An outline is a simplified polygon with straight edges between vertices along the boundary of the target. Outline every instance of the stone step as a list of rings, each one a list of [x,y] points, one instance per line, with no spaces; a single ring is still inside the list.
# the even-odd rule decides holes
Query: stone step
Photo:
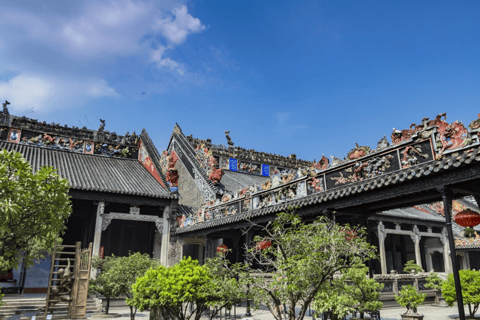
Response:
[[[0,310],[0,315],[3,315],[4,313],[17,312],[25,313],[26,312],[34,312],[38,310],[43,307],[45,306],[43,305],[41,306],[32,306],[12,307],[2,307]],[[96,311],[96,307],[95,303],[91,303],[93,304],[87,304],[87,311]],[[56,305],[56,307],[61,307],[68,308],[68,305]]]
[[[7,299],[8,304],[6,304],[0,307],[0,319],[4,318],[5,319],[12,315],[19,314],[36,313],[40,308],[44,308],[46,303],[46,299],[32,298],[22,298],[18,299]],[[93,298],[89,298],[87,301],[87,313],[94,313],[102,310],[97,310],[97,304]],[[63,307],[66,309],[58,309],[55,311],[61,313],[65,313],[69,305],[65,302],[59,302],[55,307]]]
[[[45,307],[45,302],[36,304],[32,303],[27,304],[11,305],[4,305],[0,308],[0,312],[3,310],[17,309],[34,308],[38,308]],[[87,308],[90,307],[95,307],[95,301],[91,300],[93,301],[87,301]],[[68,304],[66,303],[57,303],[56,305],[57,307],[64,306],[68,306]]]

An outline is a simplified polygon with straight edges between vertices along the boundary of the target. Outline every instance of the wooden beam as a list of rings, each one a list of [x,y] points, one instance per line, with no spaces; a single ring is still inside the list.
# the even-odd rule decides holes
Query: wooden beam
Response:
[[[70,189],[69,194],[73,199],[85,200],[100,201],[131,204],[132,205],[139,205],[158,206],[163,207],[169,205],[173,202],[178,202],[178,199],[170,199],[156,198],[141,196],[130,195],[110,193],[103,192],[87,191]]]

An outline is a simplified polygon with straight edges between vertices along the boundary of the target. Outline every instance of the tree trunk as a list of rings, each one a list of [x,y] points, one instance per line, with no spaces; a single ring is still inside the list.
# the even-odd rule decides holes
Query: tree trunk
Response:
[[[20,294],[24,294],[25,283],[26,275],[26,258],[28,254],[28,252],[24,252],[23,262],[22,267],[22,271],[20,281],[21,281],[20,284],[18,292]]]
[[[130,310],[130,312],[131,320],[135,320],[136,309],[135,307],[135,311],[134,313],[134,308],[133,306],[129,306]]]
[[[106,307],[106,314],[110,313],[109,312],[110,301],[110,297],[106,297],[107,302]]]
[[[152,308],[150,311],[150,315],[149,320],[161,320],[163,319],[162,314],[159,308]]]

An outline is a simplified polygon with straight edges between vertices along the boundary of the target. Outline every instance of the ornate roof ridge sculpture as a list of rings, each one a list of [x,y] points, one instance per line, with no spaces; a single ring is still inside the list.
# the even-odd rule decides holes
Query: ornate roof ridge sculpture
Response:
[[[456,121],[451,124],[446,123],[446,113],[441,113],[433,121],[423,117],[421,125],[412,124],[410,128],[401,131],[394,129],[392,135],[392,146],[387,142],[385,135],[377,144],[377,150],[372,150],[368,147],[356,145],[347,155],[348,159],[341,160],[336,157],[331,165],[325,155],[318,163],[314,162],[310,168],[300,168],[296,170],[289,170],[273,175],[270,180],[259,186],[254,185],[247,188],[248,192],[237,192],[233,195],[226,195],[220,200],[207,202],[199,211],[203,212],[203,219],[192,220],[192,231],[196,223],[205,221],[205,212],[212,219],[224,219],[233,212],[257,211],[263,208],[288,201],[297,202],[297,199],[306,198],[316,193],[327,194],[343,189],[342,195],[349,194],[352,190],[360,192],[369,188],[348,187],[346,192],[342,185],[373,183],[373,187],[402,181],[411,174],[406,172],[412,167],[426,166],[421,173],[429,173],[440,165],[447,169],[451,164],[461,161],[470,162],[477,159],[480,152],[477,132],[480,127],[480,117],[472,122],[469,127],[474,129],[470,130],[466,129],[462,122]],[[224,210],[224,214],[210,214],[219,209]],[[412,168],[415,175],[418,168]],[[407,173],[398,176],[403,170]],[[435,163],[434,167],[428,163]]]
[[[312,161],[297,159],[296,154],[292,154],[288,156],[283,156],[281,155],[258,151],[254,149],[248,149],[236,146],[235,148],[231,139],[227,142],[230,146],[218,145],[212,144],[211,139],[203,139],[195,138],[191,135],[185,137],[190,144],[194,148],[202,144],[213,151],[217,156],[224,156],[241,160],[253,161],[266,164],[295,168],[312,165]],[[230,131],[225,131],[228,140]]]
[[[75,126],[69,127],[66,123],[63,127],[58,123],[47,124],[46,121],[40,121],[23,116],[21,117],[10,115],[7,107],[10,103],[6,100],[3,104],[3,110],[0,114],[0,130],[5,131],[9,128],[18,131],[22,136],[19,141],[12,140],[7,136],[5,140],[24,144],[82,153],[121,157],[127,157],[136,158],[139,137],[134,130],[131,135],[129,131],[124,135],[118,135],[105,129],[105,120],[100,119],[101,124],[97,130],[88,129],[84,126],[82,129]]]
[[[165,178],[159,170],[159,157],[158,152],[145,130],[145,128],[139,137],[134,130],[132,134],[128,132],[122,136],[104,129],[107,122],[101,118],[98,130],[87,129],[86,127],[80,128],[74,126],[70,127],[66,125],[61,126],[57,123],[47,124],[45,121],[41,122],[35,119],[24,117],[11,116],[8,110],[9,101],[3,102],[3,110],[0,114],[0,140],[26,146],[82,154],[105,157],[110,157],[127,159],[142,162],[144,166],[166,191],[170,195],[170,191],[166,186]],[[148,154],[147,158],[148,166],[139,155],[139,147],[143,145],[146,148],[142,155]],[[176,198],[175,194],[171,197]]]

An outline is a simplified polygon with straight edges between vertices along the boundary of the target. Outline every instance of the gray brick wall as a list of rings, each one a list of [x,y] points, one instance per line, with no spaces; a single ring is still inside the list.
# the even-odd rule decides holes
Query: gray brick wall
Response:
[[[195,207],[199,207],[204,204],[205,200],[200,192],[197,187],[192,178],[181,161],[177,161],[175,167],[178,171],[179,176],[178,185],[178,191],[181,197],[178,203],[181,204]]]

